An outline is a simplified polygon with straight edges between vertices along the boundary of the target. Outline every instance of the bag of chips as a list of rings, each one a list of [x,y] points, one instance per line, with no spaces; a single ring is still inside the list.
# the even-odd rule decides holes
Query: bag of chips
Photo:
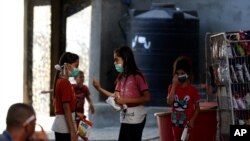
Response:
[[[94,124],[90,121],[86,119],[81,119],[83,120],[80,120],[77,131],[79,136],[84,140],[87,141],[88,139],[88,137],[87,136],[90,129],[93,125]]]

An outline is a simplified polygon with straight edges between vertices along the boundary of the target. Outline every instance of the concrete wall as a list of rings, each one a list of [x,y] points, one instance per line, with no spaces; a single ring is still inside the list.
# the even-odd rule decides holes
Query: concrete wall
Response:
[[[159,2],[172,3],[176,5],[176,7],[178,7],[183,10],[195,10],[198,12],[200,21],[200,42],[199,40],[200,48],[199,52],[200,64],[203,66],[200,66],[201,75],[200,78],[203,78],[202,82],[204,82],[205,76],[204,78],[205,66],[205,62],[204,64],[205,58],[205,36],[207,32],[217,32],[230,31],[245,30],[249,30],[250,28],[249,21],[250,23],[250,18],[248,18],[250,15],[250,5],[249,0],[242,0],[238,1],[232,0],[209,0],[207,1],[195,0],[144,0],[143,2],[140,0],[133,0],[132,3],[132,8],[139,9],[146,9],[150,8],[150,4],[152,3]]]
[[[113,83],[116,73],[113,66],[113,50],[120,45],[125,43],[123,36],[118,23],[120,19],[126,12],[126,6],[121,4],[121,0],[92,0],[92,24],[91,43],[90,60],[93,62],[90,62],[90,80],[95,76],[96,79],[100,80],[103,86],[109,90],[112,90],[112,87],[110,87],[109,83]],[[233,31],[241,30],[246,30],[250,29],[250,9],[250,5],[249,0],[242,0],[238,1],[232,0],[211,0],[207,1],[193,0],[186,0],[188,1],[180,0],[132,0],[131,8],[140,9],[149,9],[152,2],[162,2],[173,3],[182,10],[197,10],[200,20],[200,42],[199,40],[200,47],[199,54],[201,67],[200,68],[200,74],[203,79],[199,81],[205,82],[205,34],[208,32]],[[109,118],[112,122],[112,111],[110,114],[110,110],[104,110],[110,107],[97,103],[96,107],[100,108],[95,116],[97,121],[101,123],[105,122],[109,125],[111,125],[104,120]],[[104,102],[104,98],[99,96],[98,92],[91,87],[90,86],[90,91],[91,91],[94,102]],[[99,120],[98,116],[106,117],[102,120]],[[151,113],[157,112],[161,112],[158,109]],[[119,117],[116,113],[114,117]],[[154,119],[151,121],[155,121]]]
[[[200,48],[199,52],[201,66],[200,67],[200,78],[203,78],[202,82],[206,81],[204,75],[205,69],[205,48],[205,34],[208,32],[233,31],[240,30],[240,29],[245,30],[250,29],[250,18],[248,18],[250,15],[250,4],[248,0],[242,0],[238,1],[232,0],[208,0],[210,1],[190,0],[186,1],[180,0],[142,0],[133,0],[130,8],[141,9],[149,9],[152,2],[161,2],[174,3],[178,7],[183,10],[195,10],[198,12],[200,21],[200,42],[199,40]],[[104,0],[100,1],[96,0],[92,0],[93,9],[92,34],[94,34],[92,37],[92,52],[99,52],[101,62],[100,63],[100,73],[96,67],[90,66],[90,72],[95,73],[96,76],[101,75],[97,78],[103,82],[103,86],[109,90],[113,89],[109,83],[114,83],[116,73],[113,66],[113,50],[120,45],[125,43],[124,40],[123,35],[119,26],[118,22],[126,12],[126,6],[121,3],[121,0]],[[93,56],[91,55],[94,65],[98,65],[97,60],[99,56]]]
[[[124,44],[124,40],[122,36],[121,30],[118,23],[120,19],[126,10],[119,0],[92,0],[92,26],[91,41],[90,60],[93,62],[90,62],[90,81],[94,77],[100,81],[103,87],[110,91],[113,89],[114,85],[113,85],[117,74],[114,68],[113,54],[113,50],[118,47],[122,44]],[[98,101],[104,101],[104,97],[98,96],[93,98]],[[92,89],[94,94],[96,91]]]
[[[102,11],[101,2],[98,0],[92,0],[92,13],[91,30],[90,52],[89,75],[89,84],[89,89],[92,95],[91,96],[94,103],[98,102],[99,101],[99,97],[97,96],[97,92],[92,86],[92,81],[90,81],[94,78],[99,79],[100,77],[100,70],[101,58],[100,60],[101,52],[101,27],[102,21],[101,23],[102,16],[101,18],[102,14],[101,9]]]
[[[176,5],[180,7],[182,9],[190,9],[197,10],[199,15],[200,21],[200,55],[201,63],[199,64],[204,64],[205,42],[205,34],[208,32],[216,32],[231,31],[244,30],[248,30],[250,29],[250,25],[248,24],[250,21],[249,17],[250,15],[250,4],[248,0],[242,0],[238,1],[232,0],[212,0],[206,1],[194,0],[184,1],[180,0],[176,0]],[[201,71],[204,71],[204,66],[200,66],[203,67]]]

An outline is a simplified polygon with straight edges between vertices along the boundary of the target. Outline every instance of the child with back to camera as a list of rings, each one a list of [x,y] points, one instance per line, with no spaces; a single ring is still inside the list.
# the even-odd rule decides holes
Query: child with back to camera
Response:
[[[133,53],[130,47],[126,46],[123,46],[114,50],[114,63],[115,67],[119,74],[116,80],[115,95],[115,102],[120,105],[127,104],[127,109],[120,111],[120,119],[121,125],[120,130],[119,137],[118,141],[141,141],[142,135],[146,120],[146,112],[143,105],[150,100],[150,95],[147,83],[143,75],[137,66],[135,62]],[[100,92],[104,95],[108,97],[114,94],[110,92],[101,87],[100,83],[94,79],[93,82],[93,86]]]
[[[171,118],[172,124],[172,128],[174,139],[174,141],[179,141],[181,140],[183,131],[185,127],[188,127],[189,133],[188,137],[188,141],[193,141],[193,132],[192,128],[194,127],[196,118],[200,110],[199,103],[199,101],[200,97],[199,97],[197,89],[191,84],[192,74],[192,65],[191,60],[187,57],[183,56],[179,56],[175,61],[173,67],[173,76],[172,83],[173,84],[169,85],[168,90],[167,103],[172,106],[172,113]]]

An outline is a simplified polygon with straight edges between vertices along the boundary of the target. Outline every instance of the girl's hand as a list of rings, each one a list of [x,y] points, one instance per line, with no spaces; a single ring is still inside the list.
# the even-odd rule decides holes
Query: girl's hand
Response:
[[[173,77],[172,81],[172,85],[176,86],[178,83],[179,85],[178,76],[176,73]]]
[[[94,87],[98,90],[102,87],[101,86],[99,82],[100,81],[98,81],[95,79],[93,79],[93,83],[92,83]]]
[[[123,105],[121,104],[126,104],[125,99],[120,97],[115,97],[115,102],[118,104]]]
[[[192,120],[190,120],[188,124],[189,127],[192,128],[194,127],[194,121]]]
[[[95,111],[93,104],[90,104],[90,105],[89,109],[91,113],[92,115]]]
[[[71,137],[71,141],[78,141],[78,136],[76,132],[75,131],[71,131],[70,133]]]
[[[87,117],[82,113],[76,112],[77,116],[81,119],[83,119]]]

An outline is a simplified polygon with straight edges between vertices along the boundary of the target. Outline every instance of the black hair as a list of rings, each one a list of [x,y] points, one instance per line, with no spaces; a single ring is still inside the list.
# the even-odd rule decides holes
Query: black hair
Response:
[[[132,74],[132,75],[136,75],[137,74],[142,75],[141,72],[137,66],[135,60],[133,52],[130,47],[126,46],[127,45],[122,45],[122,46],[114,50],[114,52],[115,54],[123,59],[123,63],[124,71],[118,75],[116,82],[122,78],[123,76],[127,78],[128,76]]]
[[[77,61],[78,59],[79,61],[79,56],[76,54],[69,52],[65,52],[65,54],[64,52],[60,58],[59,63],[60,66],[64,65],[64,63],[72,64],[73,63]]]
[[[66,63],[71,64],[77,61],[78,59],[79,61],[79,56],[76,54],[70,52],[66,52],[62,54],[59,61],[59,65],[62,66]],[[54,80],[54,96],[55,94],[55,88],[56,82],[59,77],[60,71],[58,70],[56,70],[56,72]]]
[[[180,69],[184,71],[189,75],[192,75],[192,63],[190,58],[186,56],[181,56],[177,58],[174,63],[173,68],[173,74],[176,74],[177,70],[181,70]]]
[[[27,119],[33,115],[35,116],[35,112],[32,106],[28,105],[29,104],[20,103],[16,103],[12,105],[11,105],[8,110],[7,114],[6,121],[7,128],[20,127],[22,126]]]

